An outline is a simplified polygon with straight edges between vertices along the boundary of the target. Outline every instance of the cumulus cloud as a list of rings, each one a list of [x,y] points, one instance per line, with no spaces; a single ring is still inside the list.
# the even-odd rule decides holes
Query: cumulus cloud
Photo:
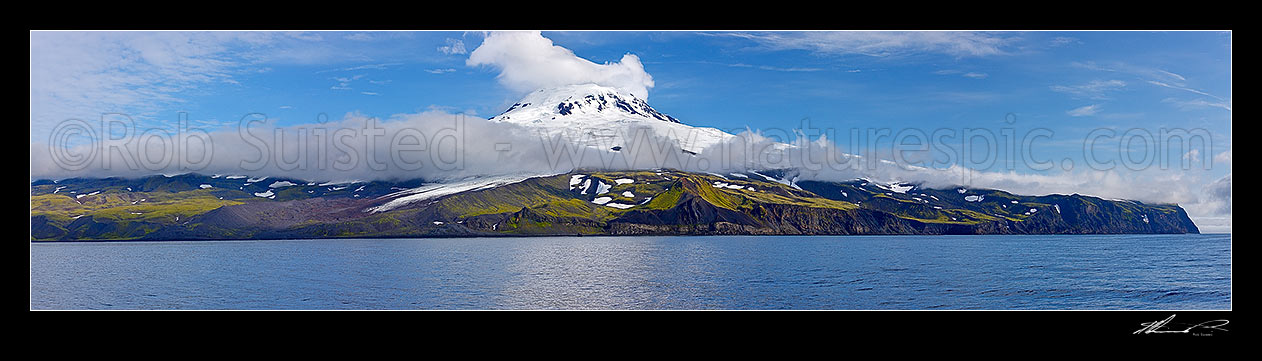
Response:
[[[575,55],[571,50],[558,46],[539,32],[493,32],[486,37],[481,45],[471,52],[466,64],[470,66],[489,66],[500,70],[498,78],[501,84],[515,91],[526,92],[538,89],[567,85],[593,83],[618,89],[644,99],[648,97],[648,90],[654,86],[653,78],[646,72],[638,56],[627,53],[618,62],[598,64]]]
[[[1231,215],[1232,211],[1231,207],[1232,197],[1232,173],[1228,174],[1208,185],[1204,189],[1205,200],[1201,202],[1209,208],[1206,213],[1214,215]]]
[[[1213,162],[1224,163],[1228,166],[1231,166],[1232,162],[1232,158],[1231,149],[1218,154],[1213,158]]]
[[[462,55],[467,53],[466,47],[462,40],[458,39],[447,38],[446,41],[447,45],[438,47],[438,50],[443,53],[449,55]]]
[[[1223,176],[1191,193],[1195,196],[1195,201],[1180,203],[1200,229],[1202,233],[1230,233],[1232,228],[1232,175],[1230,172]]]

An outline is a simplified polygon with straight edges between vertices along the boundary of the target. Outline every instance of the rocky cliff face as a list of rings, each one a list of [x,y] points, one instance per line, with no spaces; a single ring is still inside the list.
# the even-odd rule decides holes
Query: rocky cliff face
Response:
[[[862,180],[843,182],[788,182],[754,173],[721,175],[658,170],[617,172],[582,172],[517,180],[475,179],[456,184],[425,184],[418,180],[402,182],[361,182],[334,184],[285,179],[188,175],[134,179],[78,179],[32,182],[32,240],[215,239],[570,235],[730,235],[981,234],[1198,233],[1197,228],[1178,205],[1148,204],[1078,195],[1022,196],[991,189],[930,189],[911,184],[884,184]]]

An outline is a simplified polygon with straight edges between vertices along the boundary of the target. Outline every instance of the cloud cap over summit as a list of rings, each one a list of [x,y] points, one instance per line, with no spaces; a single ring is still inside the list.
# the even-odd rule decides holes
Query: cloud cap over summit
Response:
[[[466,64],[470,66],[490,66],[501,70],[498,79],[501,84],[515,91],[524,92],[567,85],[592,83],[617,89],[647,100],[649,89],[654,86],[653,78],[645,70],[638,56],[627,53],[618,62],[599,64],[577,56],[570,50],[557,45],[537,32],[491,32],[480,46],[471,52]]]

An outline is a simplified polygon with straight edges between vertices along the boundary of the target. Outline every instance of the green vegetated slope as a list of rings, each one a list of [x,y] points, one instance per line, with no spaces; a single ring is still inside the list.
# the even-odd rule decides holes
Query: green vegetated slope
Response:
[[[419,200],[383,211],[373,208],[399,198],[399,191],[418,187],[421,181],[330,184],[283,179],[232,178],[190,174],[172,177],[158,176],[132,180],[114,178],[37,181],[32,184],[32,240],[217,239],[557,235],[868,234],[1070,234],[1093,233],[1194,233],[1198,230],[1180,207],[1073,195],[1021,196],[992,189],[924,189],[911,185],[878,184],[862,180],[846,182],[789,182],[754,172],[722,175],[664,170],[647,171],[592,171],[531,178],[516,183]]]

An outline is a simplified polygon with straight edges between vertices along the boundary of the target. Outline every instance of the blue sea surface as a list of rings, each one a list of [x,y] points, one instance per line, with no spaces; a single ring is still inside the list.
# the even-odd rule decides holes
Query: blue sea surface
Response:
[[[1101,309],[1231,309],[1231,234],[1205,235],[836,236],[583,237],[406,239],[70,243],[31,243],[31,309],[901,309]]]

